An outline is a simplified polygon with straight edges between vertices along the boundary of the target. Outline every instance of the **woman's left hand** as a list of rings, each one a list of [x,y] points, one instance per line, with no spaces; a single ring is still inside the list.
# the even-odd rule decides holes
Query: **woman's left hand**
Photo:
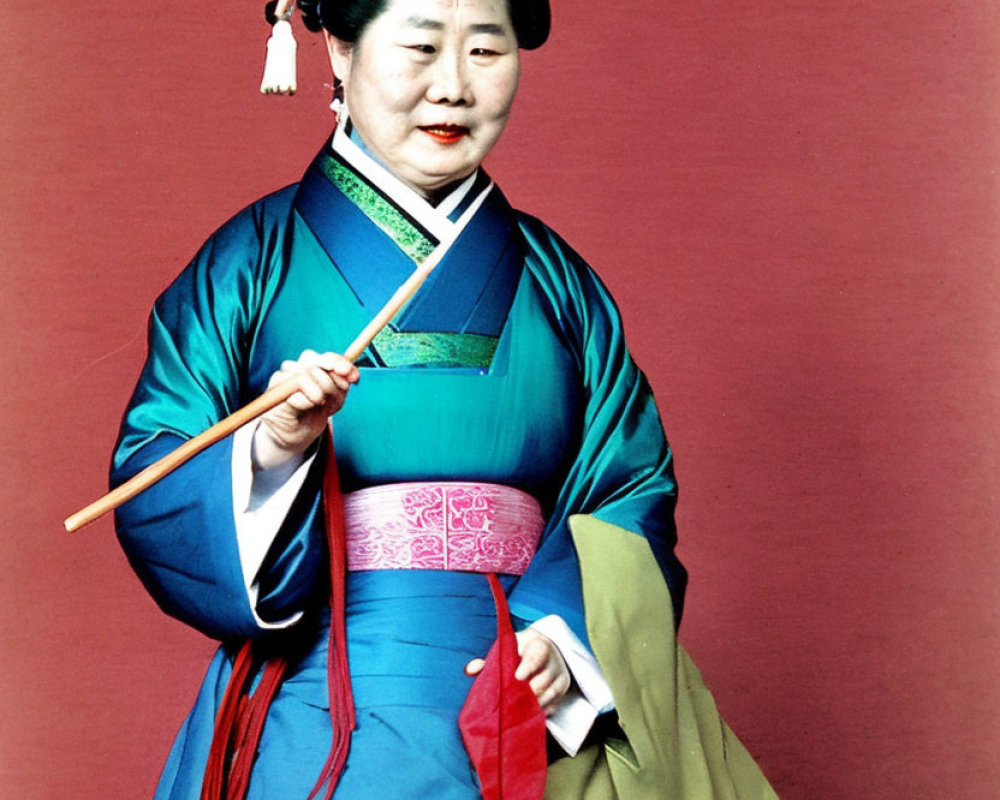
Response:
[[[527,680],[546,716],[551,716],[571,686],[572,680],[567,666],[559,650],[549,638],[529,628],[516,634],[521,660],[514,677],[519,680]],[[474,659],[465,666],[466,675],[473,676],[478,675],[482,670],[485,663],[483,659]]]

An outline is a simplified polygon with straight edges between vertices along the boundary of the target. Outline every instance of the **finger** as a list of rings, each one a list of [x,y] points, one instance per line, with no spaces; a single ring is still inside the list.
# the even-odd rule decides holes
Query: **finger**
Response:
[[[299,392],[307,398],[310,402],[312,407],[322,406],[328,400],[328,395],[321,386],[317,385],[307,374],[299,377]]]
[[[295,412],[302,413],[306,413],[313,410],[319,406],[322,406],[325,401],[325,397],[318,403],[314,402],[310,399],[301,391],[297,391],[290,396],[286,402]]]
[[[328,394],[324,403],[324,409],[328,415],[331,415],[340,409],[345,403],[347,394],[351,384],[345,379],[332,373],[331,381],[333,386],[333,391]]]
[[[345,394],[352,384],[345,378],[335,373],[325,373],[330,376],[338,394]]]
[[[338,375],[329,373],[317,365],[313,365],[306,369],[305,377],[319,387],[323,392],[327,396],[345,391],[347,385],[345,380]]]
[[[317,364],[327,371],[332,372],[347,379],[352,383],[357,381],[359,373],[357,368],[350,360],[339,354],[331,352],[320,354],[318,358]]]
[[[337,354],[333,353],[320,354],[313,350],[303,350],[297,360],[287,360],[282,362],[281,370],[290,374],[295,374],[309,372],[314,368],[328,374],[334,367],[341,369],[346,363],[348,371],[352,363]]]
[[[529,684],[536,694],[540,694],[549,687],[554,685],[558,688],[567,689],[570,682],[569,670],[554,652],[543,668],[530,678]]]
[[[272,388],[288,379],[290,375],[286,370],[278,370],[271,375],[268,382],[268,389]]]
[[[312,400],[315,406],[326,406],[339,408],[350,385],[346,379],[334,373],[328,373],[318,366],[311,366],[301,378],[302,391]]]
[[[553,688],[549,687],[547,690],[540,694],[536,695],[539,705],[547,714],[554,710],[554,702],[558,699]]]
[[[542,695],[549,691],[553,683],[554,675],[547,671],[541,671],[529,680],[529,685],[541,704],[541,699]]]
[[[550,651],[547,641],[540,638],[534,638],[524,642],[521,661],[515,673],[515,678],[519,680],[525,680],[539,672],[547,663]]]
[[[523,655],[528,646],[538,642],[549,642],[548,638],[538,632],[534,629],[529,627],[516,633],[515,636],[519,655]]]
[[[556,674],[542,686],[536,689],[534,683],[532,685],[539,703],[544,708],[554,708],[569,690],[572,683],[572,679],[567,671],[561,671]]]
[[[296,361],[289,360],[285,360],[281,362],[279,369],[272,373],[268,381],[268,387],[269,389],[288,380],[301,372],[301,368]]]
[[[485,666],[485,659],[477,658],[470,661],[465,667],[464,671],[467,676],[474,676],[479,674]]]
[[[560,681],[555,681],[547,689],[540,694],[536,694],[540,706],[548,715],[554,712],[568,689],[568,681],[565,685]]]

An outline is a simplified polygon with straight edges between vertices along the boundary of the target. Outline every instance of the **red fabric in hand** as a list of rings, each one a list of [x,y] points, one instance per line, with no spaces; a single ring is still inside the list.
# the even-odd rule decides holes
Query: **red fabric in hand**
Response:
[[[517,680],[514,675],[519,663],[517,643],[503,590],[495,574],[488,575],[496,607],[498,635],[485,660],[485,665],[471,688],[459,717],[459,725],[465,746],[480,782],[484,800],[540,800],[544,795],[547,765],[545,716],[528,681]]]

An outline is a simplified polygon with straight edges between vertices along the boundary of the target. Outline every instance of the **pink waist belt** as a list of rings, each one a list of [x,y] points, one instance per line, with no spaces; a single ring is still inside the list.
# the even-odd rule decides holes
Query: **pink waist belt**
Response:
[[[498,484],[463,482],[392,484],[368,488],[344,495],[348,570],[425,569],[523,574],[532,558],[545,523],[538,501],[522,491]]]

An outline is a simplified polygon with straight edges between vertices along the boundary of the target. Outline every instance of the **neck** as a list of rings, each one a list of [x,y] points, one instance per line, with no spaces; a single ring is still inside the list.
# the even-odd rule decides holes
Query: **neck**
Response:
[[[427,200],[433,207],[437,207],[441,202],[465,180],[465,177],[461,179],[451,182],[444,186],[430,191],[422,190],[416,187],[411,187]]]
[[[423,198],[433,207],[436,207],[469,176],[464,176],[437,188],[429,190],[412,184],[404,180],[372,150],[366,144],[357,128],[348,116],[344,122],[345,132],[354,143],[369,157]]]

